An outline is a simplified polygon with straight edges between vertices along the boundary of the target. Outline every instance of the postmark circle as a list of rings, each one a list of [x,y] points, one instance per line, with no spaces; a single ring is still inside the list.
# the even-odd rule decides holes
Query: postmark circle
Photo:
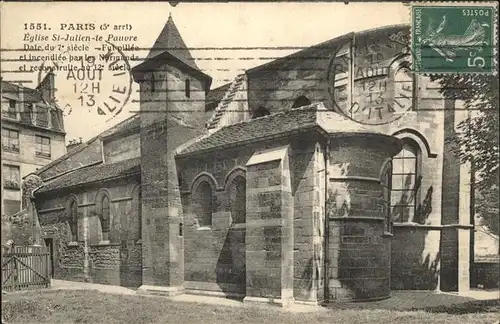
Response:
[[[65,77],[64,91],[55,88],[55,102],[63,111],[63,115],[68,115],[76,109],[85,109],[100,116],[104,116],[108,121],[120,114],[125,106],[129,101],[132,90],[133,79],[130,72],[131,68],[128,59],[120,48],[107,40],[98,47],[99,51],[96,56],[87,54],[76,55],[67,50],[56,56],[62,60],[43,61],[38,70],[38,84],[42,83],[47,73],[54,72]]]
[[[414,74],[411,70],[412,55],[409,43],[409,33],[404,30],[394,30],[393,34],[388,35],[379,43],[375,37],[373,43],[367,42],[367,50],[363,53],[363,49],[356,48],[339,56],[338,52],[333,54],[329,62],[327,76],[329,93],[331,102],[336,111],[349,119],[358,123],[370,126],[384,125],[397,121],[413,109],[415,90]],[[374,59],[368,62],[359,62],[368,54]],[[388,52],[379,53],[384,50]]]

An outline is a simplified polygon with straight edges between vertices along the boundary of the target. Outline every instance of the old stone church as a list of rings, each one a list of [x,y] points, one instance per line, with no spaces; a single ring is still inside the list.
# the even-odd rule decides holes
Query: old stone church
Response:
[[[32,193],[41,237],[52,249],[54,278],[137,287],[143,292],[173,295],[184,293],[239,296],[246,302],[301,303],[313,304],[338,300],[372,300],[390,297],[391,290],[434,290],[455,291],[468,289],[473,229],[470,205],[470,175],[467,165],[461,165],[445,139],[452,135],[465,113],[454,109],[455,101],[442,98],[438,86],[425,77],[409,74],[408,26],[393,26],[347,34],[251,69],[220,88],[211,89],[211,79],[196,64],[170,17],[145,61],[132,69],[134,79],[140,86],[140,113],[109,129],[36,172],[45,184]]]

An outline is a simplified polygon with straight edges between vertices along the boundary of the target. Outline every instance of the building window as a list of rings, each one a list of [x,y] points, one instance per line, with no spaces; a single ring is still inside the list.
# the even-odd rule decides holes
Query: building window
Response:
[[[270,111],[264,107],[260,106],[256,111],[254,111],[252,118],[257,118],[265,116],[270,115]]]
[[[292,106],[292,108],[297,108],[310,105],[311,103],[311,102],[308,98],[304,96],[299,96],[294,102]]]
[[[3,186],[5,189],[9,189],[20,190],[20,168],[19,166],[9,165],[3,165]]]
[[[13,215],[21,211],[21,201],[17,200],[5,199],[3,201],[3,207],[2,214],[7,215]]]
[[[67,214],[70,225],[71,235],[71,241],[74,242],[78,242],[79,237],[78,232],[78,203],[75,198],[70,198],[67,205]]]
[[[230,186],[230,210],[233,223],[237,224],[246,222],[246,179],[242,176],[237,176],[232,182]]]
[[[42,127],[48,127],[49,116],[48,115],[49,113],[47,108],[43,108],[39,106],[37,107],[36,116],[36,125]]]
[[[103,195],[101,199],[101,203],[100,218],[102,233],[102,240],[105,241],[109,240],[110,224],[110,201],[108,196],[107,195]]]
[[[30,123],[32,122],[33,110],[33,104],[29,103],[25,103],[24,107],[23,118],[22,116],[23,121]]]
[[[156,84],[155,75],[153,72],[151,75],[151,92],[155,92],[156,90]]]
[[[190,98],[190,81],[191,80],[187,79],[185,81],[185,96],[188,98]]]
[[[203,227],[208,227],[212,225],[213,200],[213,194],[212,189],[209,183],[203,180],[198,186],[196,190],[196,194],[198,207],[197,213],[198,219],[198,224]]]
[[[392,170],[392,163],[388,162],[384,168],[382,175],[381,184],[382,188],[383,206],[383,211],[385,227],[385,232],[392,233],[392,228],[391,205],[391,188],[392,182],[391,184]]]
[[[35,138],[36,146],[35,145],[36,152],[36,156],[42,157],[45,158],[50,158],[51,156],[51,151],[50,138],[41,136],[36,134]]]
[[[55,110],[51,110],[53,111],[50,111],[51,121],[51,125],[53,129],[60,129],[59,121],[57,113]]]
[[[16,109],[16,100],[2,97],[2,115],[8,118],[16,119],[17,118]]]
[[[398,155],[393,158],[392,165],[393,172],[392,173],[391,210],[391,217],[394,222],[417,222],[415,215],[416,207],[420,185],[419,168],[420,150],[418,144],[409,139],[403,139],[403,149]]]
[[[2,149],[9,152],[19,153],[19,132],[16,130],[12,130],[4,128],[2,128]]]

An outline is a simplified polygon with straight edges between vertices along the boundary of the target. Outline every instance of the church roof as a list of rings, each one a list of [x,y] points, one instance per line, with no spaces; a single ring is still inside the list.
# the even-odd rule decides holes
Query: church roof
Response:
[[[43,174],[54,166],[60,163],[65,160],[69,159],[76,154],[82,151],[88,147],[97,140],[116,135],[136,129],[138,130],[140,126],[140,118],[139,114],[135,114],[119,123],[105,130],[98,135],[92,138],[86,142],[79,144],[67,151],[67,153],[45,165],[41,168],[32,173],[33,174],[46,178]],[[93,162],[99,162],[98,160]]]
[[[224,127],[210,135],[201,139],[178,154],[180,156],[202,151],[238,144],[257,139],[263,140],[267,138],[272,138],[281,134],[304,130],[317,126],[316,120],[317,110],[316,104],[308,106],[281,112],[274,114],[234,124]]]
[[[73,187],[85,184],[100,182],[115,179],[127,177],[140,173],[140,157],[138,158],[130,159],[111,164],[100,164],[81,168],[57,178],[40,188],[36,193],[40,193],[52,191],[65,188]]]
[[[377,136],[385,137],[394,142],[394,149],[397,150],[400,145],[399,140],[394,137],[386,135],[377,131],[372,127],[358,123],[333,111],[326,109],[323,103],[319,102],[298,108],[292,109],[230,125],[222,128],[209,135],[201,138],[197,141],[179,152],[178,155],[180,157],[218,149],[222,149],[235,146],[244,145],[253,142],[264,141],[302,132],[315,130],[325,136],[331,137],[344,136],[348,134],[355,134],[359,136]]]
[[[153,58],[165,52],[169,53],[179,60],[191,67],[197,70],[200,70],[196,64],[189,50],[183,40],[171,16],[169,16],[168,20],[155,42],[146,58],[148,60]]]

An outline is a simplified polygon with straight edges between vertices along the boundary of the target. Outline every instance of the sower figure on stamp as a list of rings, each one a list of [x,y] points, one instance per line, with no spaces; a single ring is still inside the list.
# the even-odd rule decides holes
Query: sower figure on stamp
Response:
[[[485,38],[486,34],[484,29],[491,27],[485,23],[480,23],[475,19],[472,20],[463,35],[444,35],[442,32],[447,22],[446,15],[444,15],[439,26],[434,30],[432,26],[432,21],[430,18],[428,29],[422,37],[421,42],[422,44],[427,45],[433,49],[447,61],[452,63],[456,56],[456,52],[458,49],[476,47],[478,51],[482,51],[481,46],[487,45]]]

